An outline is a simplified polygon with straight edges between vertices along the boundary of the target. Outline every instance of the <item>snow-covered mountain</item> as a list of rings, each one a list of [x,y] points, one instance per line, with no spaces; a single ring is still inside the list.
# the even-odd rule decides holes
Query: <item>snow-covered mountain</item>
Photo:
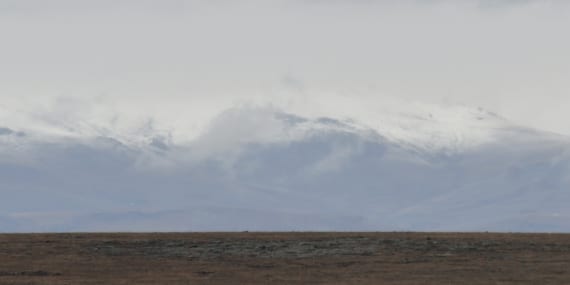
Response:
[[[270,107],[243,107],[226,110],[196,133],[181,138],[175,135],[181,133],[149,119],[130,125],[117,123],[117,117],[94,120],[82,116],[55,117],[45,113],[32,115],[4,108],[0,110],[0,212],[0,231],[8,231],[217,230],[337,230],[570,231],[570,141],[567,137],[522,127],[480,108],[417,105],[407,111],[391,107],[359,114],[333,116],[310,116],[302,112],[286,112]]]

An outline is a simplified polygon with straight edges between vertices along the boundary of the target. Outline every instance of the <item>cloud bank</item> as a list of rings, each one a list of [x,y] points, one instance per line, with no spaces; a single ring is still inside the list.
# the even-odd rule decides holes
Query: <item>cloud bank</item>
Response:
[[[4,38],[0,50],[0,99],[2,103],[30,110],[30,105],[44,105],[61,96],[77,98],[105,98],[123,113],[161,116],[174,120],[183,113],[190,120],[206,122],[222,110],[247,102],[278,104],[287,108],[296,108],[320,93],[318,100],[343,111],[346,107],[336,97],[370,98],[377,103],[388,97],[419,101],[480,106],[497,112],[522,124],[570,135],[567,123],[569,58],[570,39],[563,36],[569,23],[570,8],[565,1],[269,1],[129,1],[8,1],[0,6],[0,31]]]

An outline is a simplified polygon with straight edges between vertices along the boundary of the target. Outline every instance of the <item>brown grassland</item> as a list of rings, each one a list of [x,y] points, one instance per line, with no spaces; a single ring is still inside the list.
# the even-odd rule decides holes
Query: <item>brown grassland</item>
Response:
[[[562,234],[437,233],[252,233],[134,233],[16,234],[0,234],[0,284],[570,284],[570,235]]]

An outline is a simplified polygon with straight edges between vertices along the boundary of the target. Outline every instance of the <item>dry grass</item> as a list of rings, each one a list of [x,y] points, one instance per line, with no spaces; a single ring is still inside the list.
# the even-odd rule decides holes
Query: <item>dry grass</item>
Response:
[[[197,233],[117,234],[22,234],[0,235],[0,284],[297,284],[570,284],[570,235],[558,234],[431,233]]]

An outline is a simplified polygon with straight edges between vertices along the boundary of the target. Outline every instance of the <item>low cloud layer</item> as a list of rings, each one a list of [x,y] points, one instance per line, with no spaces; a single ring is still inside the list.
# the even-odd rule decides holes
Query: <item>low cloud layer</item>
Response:
[[[275,104],[296,108],[308,100],[320,103],[310,107],[318,111],[322,103],[342,111],[347,108],[336,97],[370,98],[379,104],[385,97],[434,103],[447,103],[486,107],[522,124],[570,135],[566,108],[570,103],[568,80],[570,61],[567,51],[570,47],[566,29],[570,24],[570,8],[565,1],[329,1],[129,1],[2,1],[0,8],[0,33],[4,36],[0,49],[0,104],[13,105],[26,109],[51,103],[54,97],[105,98],[122,112],[173,117],[183,113],[192,120],[206,121],[219,112],[234,105],[251,102]],[[357,115],[361,110],[354,108],[348,111]]]

